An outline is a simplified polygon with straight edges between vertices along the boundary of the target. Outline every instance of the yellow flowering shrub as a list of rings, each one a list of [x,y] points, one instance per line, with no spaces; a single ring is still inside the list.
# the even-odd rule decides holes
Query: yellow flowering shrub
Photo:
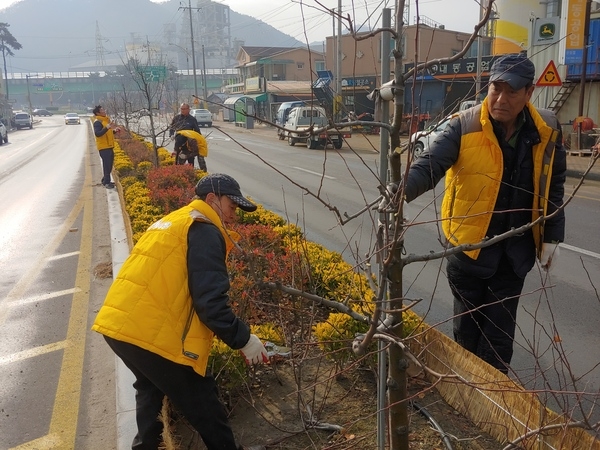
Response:
[[[120,146],[118,142],[115,142],[114,149],[114,162],[113,166],[120,176],[128,174],[134,169],[133,164],[131,160],[123,151]]]
[[[146,231],[148,227],[162,217],[163,211],[158,207],[152,204],[148,190],[143,182],[137,180],[132,183],[128,183],[123,187],[126,209],[129,216],[130,220],[134,243],[138,241],[142,234]]]
[[[137,165],[136,169],[139,176],[145,178],[143,179],[147,179],[147,176],[150,171],[154,168],[154,165],[149,161],[142,161]]]
[[[174,158],[169,150],[163,147],[159,147],[158,151],[159,163],[160,166],[173,165],[175,164],[175,158]]]

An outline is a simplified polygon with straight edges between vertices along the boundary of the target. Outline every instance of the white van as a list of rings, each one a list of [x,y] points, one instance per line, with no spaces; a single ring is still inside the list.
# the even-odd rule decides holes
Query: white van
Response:
[[[301,106],[305,106],[305,102],[301,101],[294,101],[292,102],[285,102],[280,105],[275,118],[275,124],[279,126],[284,126],[290,112],[293,108]],[[280,140],[284,140],[287,134],[283,130],[277,129],[277,133]]]
[[[324,107],[311,106],[294,107],[289,113],[285,126],[289,145],[293,146],[297,143],[305,143],[309,149],[324,148],[330,145],[337,149],[342,148],[343,137],[341,133],[335,129],[325,129],[328,125],[328,120]],[[309,130],[312,126],[312,130],[323,129],[319,134],[311,134]]]

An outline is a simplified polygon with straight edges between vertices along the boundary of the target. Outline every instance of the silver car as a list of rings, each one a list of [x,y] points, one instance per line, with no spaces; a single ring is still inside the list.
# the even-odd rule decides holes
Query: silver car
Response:
[[[66,113],[64,117],[65,125],[74,124],[80,125],[80,116],[76,113]]]
[[[449,116],[441,121],[431,125],[424,130],[415,132],[410,136],[409,141],[413,146],[413,152],[415,157],[419,157],[427,150],[436,138],[436,137],[442,133],[448,124],[452,116]]]
[[[191,115],[196,118],[197,121],[199,126],[206,126],[211,127],[212,125],[212,115],[210,111],[206,109],[194,109],[190,111]]]

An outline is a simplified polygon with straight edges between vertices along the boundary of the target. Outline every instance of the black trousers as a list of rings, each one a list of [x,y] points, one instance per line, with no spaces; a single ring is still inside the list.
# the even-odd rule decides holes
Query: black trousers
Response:
[[[183,414],[192,427],[199,433],[208,450],[238,450],[227,417],[225,409],[218,398],[215,380],[209,376],[204,377],[193,371],[191,367],[175,363],[134,345],[104,336],[107,343],[137,378],[133,385],[136,390],[136,419],[138,430],[132,445],[133,450],[157,450],[161,443],[162,423],[157,420],[162,407],[163,398],[165,394],[178,411]]]
[[[447,274],[450,287],[454,297],[454,308],[453,331],[455,341],[463,347],[504,373],[508,373],[508,369],[513,353],[513,347],[519,298],[525,281],[517,275],[506,257],[502,257],[497,271],[492,277],[484,279],[473,276],[461,269],[460,263],[455,260],[449,260],[447,266]]]
[[[113,166],[114,160],[114,152],[113,148],[106,148],[108,149],[103,149],[98,152],[102,160],[103,172],[102,184],[105,185],[111,182],[111,174]]]

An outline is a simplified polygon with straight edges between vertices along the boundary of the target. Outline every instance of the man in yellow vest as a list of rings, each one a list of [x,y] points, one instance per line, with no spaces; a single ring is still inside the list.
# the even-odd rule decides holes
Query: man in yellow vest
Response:
[[[225,224],[235,221],[237,207],[252,212],[257,207],[242,195],[239,185],[232,177],[224,174],[210,174],[200,180],[195,189],[196,197],[191,203],[169,214],[150,226],[134,247],[108,292],[104,303],[98,314],[92,329],[103,334],[108,344],[135,375],[137,432],[132,449],[158,449],[161,442],[162,425],[157,421],[164,395],[198,432],[209,450],[236,450],[244,448],[237,446],[223,406],[218,399],[215,380],[206,371],[211,346],[215,335],[232,348],[242,352],[248,363],[268,362],[267,353],[258,337],[250,333],[249,327],[236,316],[230,307],[228,294],[229,284],[226,257],[239,237],[235,232],[226,229]]]
[[[104,108],[100,104],[93,109],[94,118],[93,121],[93,126],[97,148],[102,161],[103,173],[102,183],[106,188],[111,189],[115,187],[114,183],[111,180],[111,175],[114,159],[114,132],[121,131],[112,120],[108,117]]]
[[[454,298],[454,337],[458,343],[506,374],[512,357],[518,305],[526,274],[533,268],[537,256],[541,269],[546,271],[555,266],[559,249],[558,244],[564,240],[565,218],[562,209],[566,171],[566,154],[562,146],[562,136],[558,120],[551,111],[536,109],[530,102],[534,88],[535,68],[532,62],[523,54],[509,54],[496,59],[490,71],[488,94],[483,103],[461,112],[452,119],[443,133],[436,138],[430,149],[413,163],[407,176],[404,194],[408,203],[434,186],[446,176],[441,223],[449,249],[447,275]],[[516,231],[510,237],[483,248],[453,252],[453,248],[466,244],[477,244],[552,214],[550,218],[530,228]]]

